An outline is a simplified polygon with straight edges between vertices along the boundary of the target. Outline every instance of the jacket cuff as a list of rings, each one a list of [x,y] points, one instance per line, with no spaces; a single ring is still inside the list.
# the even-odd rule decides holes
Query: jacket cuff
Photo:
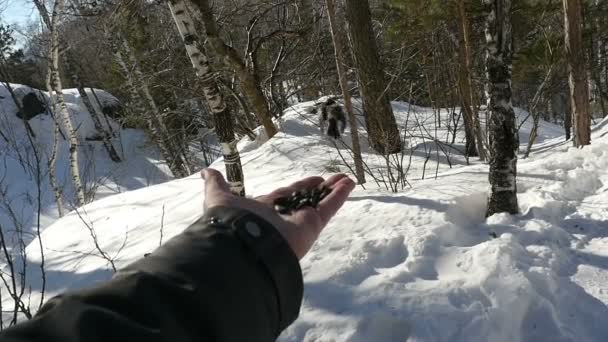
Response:
[[[303,295],[303,279],[299,261],[288,243],[272,224],[251,212],[243,209],[219,206],[207,209],[203,218],[209,225],[230,230],[239,238],[262,266],[272,280],[277,294],[279,318],[279,328],[281,332],[298,317]]]

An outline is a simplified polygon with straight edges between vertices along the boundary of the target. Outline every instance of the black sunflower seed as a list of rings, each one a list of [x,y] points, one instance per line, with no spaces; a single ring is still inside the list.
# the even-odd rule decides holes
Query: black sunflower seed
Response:
[[[282,214],[288,214],[294,211],[307,207],[317,208],[320,202],[331,193],[332,189],[324,186],[306,190],[302,190],[294,192],[289,196],[276,199],[274,202],[274,206],[275,210]]]

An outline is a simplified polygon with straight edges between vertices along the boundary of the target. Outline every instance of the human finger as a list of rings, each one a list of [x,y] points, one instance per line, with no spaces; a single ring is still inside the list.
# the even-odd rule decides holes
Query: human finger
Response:
[[[332,190],[319,204],[318,211],[322,221],[325,225],[333,217],[342,206],[350,194],[354,189],[356,185],[349,177],[344,177],[339,180],[332,186]]]
[[[291,187],[283,187],[274,190],[270,193],[269,194],[260,196],[256,198],[257,201],[271,204],[277,199],[283,197],[287,197],[291,195],[294,191],[298,191],[295,188]]]
[[[217,193],[230,192],[229,184],[225,180],[222,174],[218,171],[210,168],[205,168],[201,173],[202,178],[205,180],[205,191],[206,197],[210,196]]]
[[[325,180],[321,177],[308,177],[293,183],[286,187],[279,188],[266,195],[258,197],[257,200],[263,202],[268,203],[272,203],[279,198],[291,196],[295,192],[302,190],[315,188]]]
[[[330,177],[322,183],[322,185],[327,187],[331,187],[342,179],[347,178],[347,175],[343,174],[337,174]]]
[[[321,177],[317,176],[312,176],[314,177],[308,177],[293,183],[287,187],[292,188],[299,190],[310,189],[316,187],[325,181],[325,179]]]

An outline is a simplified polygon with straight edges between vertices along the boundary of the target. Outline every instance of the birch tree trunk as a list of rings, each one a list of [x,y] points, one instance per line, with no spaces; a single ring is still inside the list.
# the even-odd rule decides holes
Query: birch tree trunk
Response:
[[[59,112],[61,116],[68,135],[69,149],[69,166],[76,197],[76,206],[84,205],[86,201],[82,181],[80,175],[78,160],[78,138],[70,117],[62,92],[62,85],[59,70],[59,47],[58,24],[64,9],[64,0],[55,0],[54,7],[52,13],[50,29],[51,33],[50,42],[50,56],[51,60],[49,64],[49,72],[51,76],[51,86],[55,94],[54,102],[56,103]]]
[[[121,160],[111,142],[111,136],[103,128],[101,122],[99,113],[91,103],[78,74],[74,68],[73,60],[70,59],[68,54],[64,60],[64,65],[71,75],[73,82],[76,86],[82,101],[93,120],[94,126],[101,136],[103,144],[111,160],[115,162],[120,162]],[[49,30],[53,30],[52,23],[45,5],[41,0],[33,0],[45,24]]]
[[[62,192],[59,186],[56,176],[56,170],[55,166],[57,158],[58,143],[59,137],[59,125],[54,121],[53,142],[52,149],[48,161],[49,180],[55,199],[57,206],[58,214],[60,218],[64,215],[65,211],[63,203]]]
[[[110,158],[114,162],[121,162],[121,159],[118,154],[111,141],[111,134],[106,130],[104,128],[101,121],[101,115],[97,109],[93,106],[89,98],[78,74],[74,69],[74,65],[68,56],[66,58],[65,63],[66,70],[71,73],[72,81],[76,87],[80,96],[81,100],[85,106],[86,110],[88,111],[93,122],[96,130],[101,136],[103,145],[107,152]]]
[[[465,5],[465,0],[457,0],[458,15],[459,47],[458,58],[459,56],[459,87],[463,109],[465,122],[465,129],[467,137],[466,141],[467,145],[466,149],[469,156],[479,156],[480,161],[485,161],[487,158],[484,146],[484,138],[482,132],[478,114],[474,109],[475,107],[473,96],[471,76],[471,57],[470,42],[469,25]]]
[[[225,164],[227,177],[231,192],[240,196],[245,196],[245,192],[242,167],[234,132],[233,119],[229,110],[224,101],[223,97],[215,80],[215,76],[207,57],[197,44],[199,40],[192,17],[186,5],[186,1],[178,0],[168,0],[170,10],[184,43],[187,53],[192,63],[203,89],[205,97],[213,115],[215,126],[215,131],[221,146]]]
[[[582,42],[582,4],[581,0],[563,0],[565,29],[565,46],[568,64],[570,93],[571,101],[572,115],[574,127],[574,145],[578,147],[589,145],[591,140],[589,104],[588,97],[588,86],[584,52]]]
[[[139,61],[125,38],[121,37],[122,46],[128,57],[137,83],[137,88],[143,96],[143,99],[151,110],[151,114],[150,116],[153,120],[153,125],[156,125],[155,129],[163,141],[171,159],[167,160],[173,162],[174,172],[177,177],[185,177],[192,174],[188,161],[184,156],[181,150],[176,146],[172,140],[167,127],[162,119],[161,113],[151,93],[142,71],[139,65]]]
[[[60,134],[60,128],[58,122],[54,118],[53,123],[54,128],[53,133],[53,143],[50,156],[48,158],[48,167],[49,181],[56,201],[59,218],[64,216],[65,210],[63,202],[62,190],[56,177],[56,170],[55,166],[57,158],[59,136]],[[53,92],[51,84],[51,76],[49,71],[46,80],[46,86],[50,100],[50,106],[49,110],[54,113],[56,112],[55,102],[53,99]]]
[[[511,0],[483,0],[484,9],[486,16],[486,70],[488,79],[486,89],[488,103],[487,108],[489,115],[490,168],[489,177],[491,192],[488,202],[487,216],[503,212],[514,214],[519,212],[518,208],[516,178],[517,168],[517,153],[519,142],[516,128],[515,115],[511,102],[512,92],[511,84],[512,74],[512,35],[511,12]]]
[[[256,116],[263,126],[269,139],[273,137],[277,132],[276,126],[274,125],[268,103],[255,74],[247,68],[236,51],[230,47],[226,46],[220,37],[208,0],[193,0],[192,2],[199,10],[201,14],[201,20],[204,25],[208,41],[215,52],[227,66],[234,68],[236,74],[241,88],[252,106]]]
[[[345,0],[347,25],[358,76],[369,137],[371,146],[377,151],[383,154],[397,153],[401,151],[401,145],[400,136],[390,102],[385,92],[386,84],[378,53],[375,39],[372,28],[371,15],[368,0]]]
[[[358,131],[358,126],[352,104],[350,92],[347,82],[346,74],[343,66],[344,58],[343,53],[344,49],[344,45],[338,25],[336,21],[336,8],[334,0],[326,0],[327,10],[335,53],[336,65],[341,89],[343,94],[344,102],[348,116],[351,133],[356,176],[359,184],[366,184],[365,175],[361,153]]]
[[[180,151],[173,148],[167,127],[162,120],[160,113],[145,81],[137,59],[126,40],[119,32],[115,33],[116,37],[112,36],[108,29],[105,29],[106,37],[110,42],[114,57],[121,70],[126,81],[131,98],[135,104],[134,108],[137,114],[146,119],[149,128],[163,158],[167,163],[174,176],[179,177],[184,177],[192,173],[187,162],[182,159]],[[127,54],[128,61],[124,55],[123,51]]]

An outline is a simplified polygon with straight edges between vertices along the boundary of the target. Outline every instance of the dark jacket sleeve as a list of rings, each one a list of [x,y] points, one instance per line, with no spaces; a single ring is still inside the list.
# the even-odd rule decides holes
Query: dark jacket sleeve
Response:
[[[0,341],[7,342],[43,341],[48,342],[147,341],[274,341],[283,329],[295,320],[299,311],[303,293],[302,276],[298,261],[286,242],[271,225],[252,213],[243,210],[220,207],[207,210],[206,215],[153,253],[118,272],[112,279],[93,288],[67,293],[49,300],[33,319],[0,333]]]

